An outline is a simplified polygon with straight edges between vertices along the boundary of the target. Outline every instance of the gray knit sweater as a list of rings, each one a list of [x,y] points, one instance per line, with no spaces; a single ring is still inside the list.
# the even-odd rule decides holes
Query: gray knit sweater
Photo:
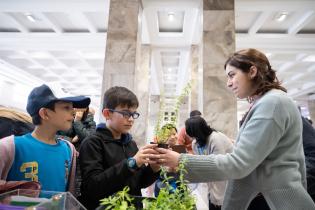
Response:
[[[219,155],[197,156],[182,154],[180,160],[186,159],[187,179],[193,182],[205,182],[221,180],[229,180],[222,209],[237,210],[245,210],[253,198],[261,191],[271,209],[282,210],[314,210],[315,206],[305,189],[306,185],[304,155],[302,145],[302,126],[300,114],[295,104],[283,91],[277,90],[272,90],[268,92],[257,101],[249,112],[240,130],[236,140],[236,145],[232,153],[224,155]]]

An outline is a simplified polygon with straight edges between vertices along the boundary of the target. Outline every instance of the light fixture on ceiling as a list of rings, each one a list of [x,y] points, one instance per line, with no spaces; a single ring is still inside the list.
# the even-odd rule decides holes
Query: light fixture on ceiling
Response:
[[[288,16],[288,12],[282,12],[278,13],[275,17],[275,20],[279,22],[283,22]]]
[[[40,21],[40,19],[34,15],[30,13],[25,13],[26,18],[30,21],[33,22]]]
[[[168,15],[168,20],[170,21],[174,21],[174,16],[175,16],[174,12],[169,12]]]
[[[168,72],[171,72],[172,70],[172,68],[168,68]]]

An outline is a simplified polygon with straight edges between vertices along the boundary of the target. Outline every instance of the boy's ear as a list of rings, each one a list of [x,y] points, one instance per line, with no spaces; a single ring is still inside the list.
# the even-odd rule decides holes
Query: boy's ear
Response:
[[[104,110],[103,108],[102,115],[104,116],[106,120],[109,119],[110,115],[110,111],[109,110],[105,108]]]
[[[44,108],[40,108],[39,112],[39,116],[42,118],[40,119],[47,120],[49,119],[47,111],[48,110]]]

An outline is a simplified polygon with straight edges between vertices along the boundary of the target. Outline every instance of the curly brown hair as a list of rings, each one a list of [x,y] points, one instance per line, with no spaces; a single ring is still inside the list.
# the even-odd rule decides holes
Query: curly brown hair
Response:
[[[225,63],[224,68],[225,70],[227,65],[229,65],[239,69],[244,73],[248,73],[253,65],[257,68],[257,74],[253,79],[253,83],[257,84],[257,89],[254,95],[262,95],[268,91],[272,89],[279,89],[287,93],[287,91],[281,84],[276,75],[276,72],[271,66],[268,59],[265,54],[255,49],[246,49],[235,52]]]

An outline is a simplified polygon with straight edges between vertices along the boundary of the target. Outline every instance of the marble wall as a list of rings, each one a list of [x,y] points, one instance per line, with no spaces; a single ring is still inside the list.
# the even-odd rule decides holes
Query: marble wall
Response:
[[[147,133],[146,133],[148,125],[149,100],[149,75],[150,67],[151,51],[151,47],[148,45],[141,45],[139,51],[140,52],[138,57],[137,62],[134,79],[134,91],[138,98],[139,102],[139,106],[137,111],[140,113],[140,117],[136,120],[135,119],[133,127],[131,132],[135,141],[137,142],[138,146],[146,144]]]
[[[191,82],[192,88],[191,86],[190,101],[190,107],[189,111],[194,110],[198,110],[200,106],[199,101],[199,97],[201,97],[198,90],[199,90],[199,86],[202,84],[198,81],[198,72],[199,64],[200,58],[199,60],[200,55],[199,50],[200,50],[199,46],[195,45],[194,45],[192,46],[191,47],[191,53],[190,51],[191,57]]]
[[[237,112],[236,99],[232,93],[226,88],[226,77],[224,69],[224,64],[230,54],[232,54],[235,50],[235,33],[234,10],[234,0],[212,1],[214,0],[204,0],[203,9],[203,58],[202,56],[203,64],[203,116],[212,127],[224,133],[232,138],[236,138],[237,124]]]
[[[156,125],[158,121],[159,112],[160,108],[160,99],[161,99],[160,95],[150,95],[149,98],[149,110],[148,119],[147,134],[151,134],[152,135],[147,135],[147,143],[148,143],[154,139],[154,130]]]
[[[179,110],[178,125],[178,131],[179,133],[179,129],[185,126],[185,122],[189,117],[190,110],[189,103],[189,98],[188,96],[184,98]]]

